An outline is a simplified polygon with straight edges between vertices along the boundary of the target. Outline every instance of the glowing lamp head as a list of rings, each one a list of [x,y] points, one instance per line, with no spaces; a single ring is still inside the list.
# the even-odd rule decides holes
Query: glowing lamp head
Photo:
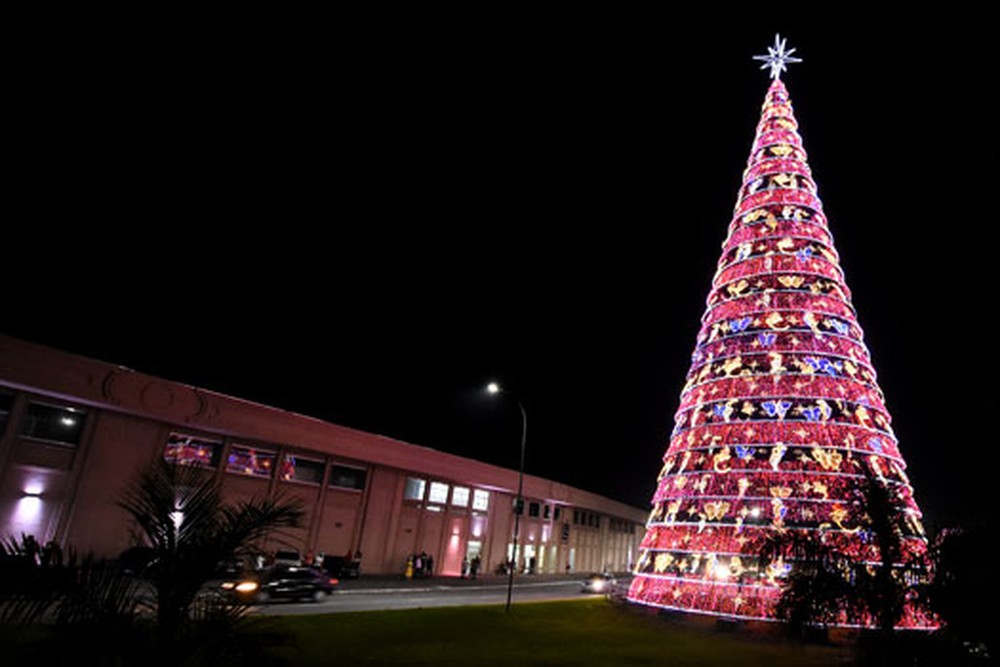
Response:
[[[23,495],[29,497],[37,497],[41,496],[44,490],[42,483],[37,481],[30,481],[23,489]]]
[[[731,574],[730,569],[726,564],[717,563],[714,569],[714,575],[717,580],[727,580]]]
[[[495,382],[490,382],[487,386],[487,392],[493,395],[500,393],[501,389],[500,385]]]

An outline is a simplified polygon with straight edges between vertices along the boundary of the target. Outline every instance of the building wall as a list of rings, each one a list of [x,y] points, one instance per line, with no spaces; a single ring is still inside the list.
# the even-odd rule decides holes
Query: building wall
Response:
[[[0,534],[32,534],[43,543],[51,539],[82,552],[113,557],[134,542],[128,515],[116,505],[124,485],[142,468],[164,454],[167,445],[192,437],[216,447],[215,464],[207,470],[217,477],[227,502],[265,495],[300,499],[307,512],[301,526],[273,538],[268,548],[289,545],[304,552],[340,555],[362,551],[364,572],[402,573],[409,555],[424,552],[434,557],[436,573],[459,575],[464,558],[480,553],[483,572],[493,572],[508,559],[512,549],[517,472],[147,376],[114,366],[0,336]],[[547,479],[524,475],[525,509],[520,522],[519,566],[526,569],[533,559],[536,572],[564,572],[572,559],[574,571],[629,568],[641,538],[645,512]],[[332,465],[364,476],[363,489],[332,485]],[[282,479],[291,461],[310,474],[304,481]],[[250,468],[242,465],[249,450],[254,454]],[[489,497],[485,507],[475,508],[475,499]],[[423,493],[417,494],[415,480],[423,480]]]

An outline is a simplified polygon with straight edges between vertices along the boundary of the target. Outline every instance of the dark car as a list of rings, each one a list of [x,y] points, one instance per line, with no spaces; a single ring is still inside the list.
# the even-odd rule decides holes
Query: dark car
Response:
[[[297,566],[302,566],[302,557],[299,551],[290,549],[286,550],[279,550],[274,553],[274,565],[280,566],[284,565]]]
[[[276,567],[262,574],[253,598],[257,602],[264,603],[277,600],[305,600],[320,601],[333,592],[339,584],[338,579],[319,569],[308,567],[287,566],[289,567]]]
[[[332,577],[340,579],[355,579],[360,577],[360,561],[356,559],[348,559],[342,556],[324,556],[322,563],[322,569],[329,573]]]
[[[147,569],[156,562],[157,558],[156,550],[150,547],[142,546],[134,546],[127,549],[120,554],[118,558],[119,565],[126,573],[136,575],[141,575],[145,573]]]

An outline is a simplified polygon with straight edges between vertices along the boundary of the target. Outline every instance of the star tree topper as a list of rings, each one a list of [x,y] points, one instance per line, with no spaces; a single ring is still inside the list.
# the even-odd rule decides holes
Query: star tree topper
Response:
[[[774,47],[768,47],[768,55],[759,55],[753,56],[753,60],[757,60],[765,62],[760,69],[765,69],[770,68],[770,78],[775,79],[780,78],[781,72],[787,70],[787,63],[798,63],[803,61],[799,58],[790,55],[795,52],[795,48],[785,51],[786,39],[781,39],[779,34],[775,34]]]

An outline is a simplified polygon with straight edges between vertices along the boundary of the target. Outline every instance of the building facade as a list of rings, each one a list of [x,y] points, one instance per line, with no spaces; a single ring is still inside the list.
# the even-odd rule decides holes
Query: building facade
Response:
[[[436,574],[459,575],[463,560],[479,555],[483,572],[494,572],[511,557],[518,472],[136,372],[120,367],[0,335],[0,536],[33,535],[42,545],[51,540],[80,552],[112,557],[135,543],[129,517],[116,504],[119,492],[136,473],[157,457],[204,468],[216,476],[227,501],[265,495],[300,499],[307,511],[301,527],[281,535],[284,542],[304,553],[361,554],[365,573],[403,573],[408,555],[424,552],[434,558]],[[519,569],[541,573],[632,568],[647,513],[613,500],[532,475],[524,475],[524,509],[520,524]]]

